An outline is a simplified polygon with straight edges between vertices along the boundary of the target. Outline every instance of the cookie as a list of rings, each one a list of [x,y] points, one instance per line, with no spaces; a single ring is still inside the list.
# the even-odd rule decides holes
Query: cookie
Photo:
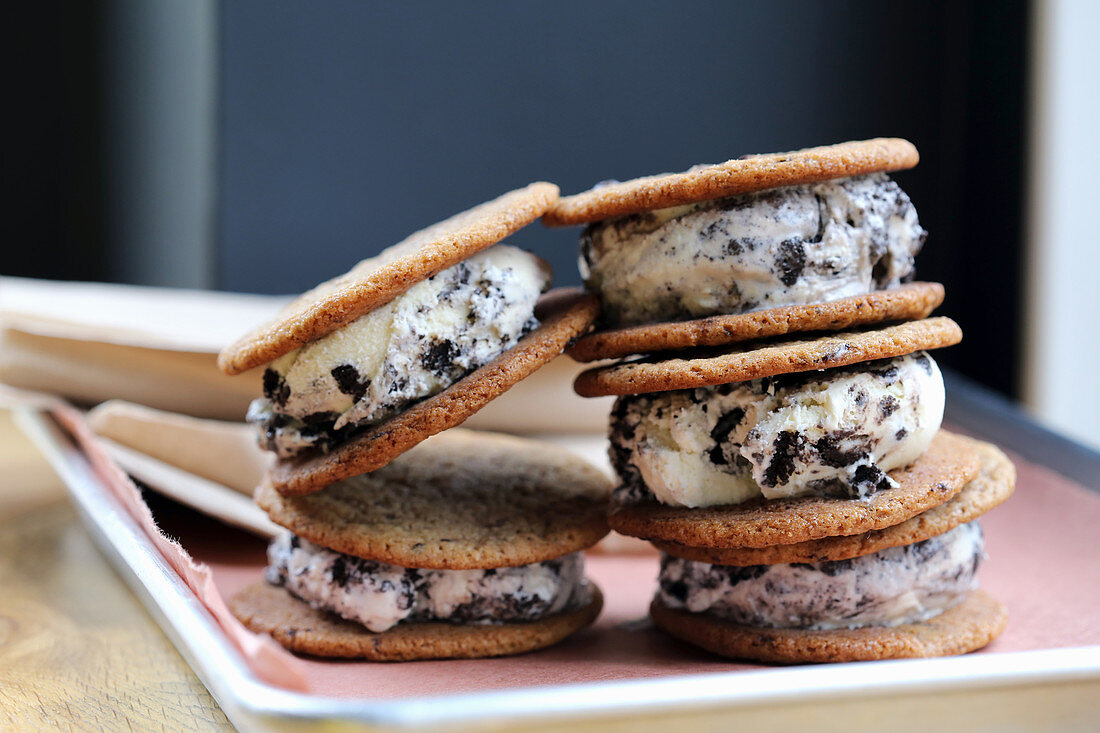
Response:
[[[944,299],[944,288],[940,283],[914,282],[899,287],[812,305],[787,306],[742,314],[722,315],[686,321],[650,324],[600,331],[584,336],[569,346],[566,353],[577,361],[588,362],[663,351],[715,346],[779,336],[794,332],[833,331],[883,322],[926,318]]]
[[[380,633],[372,633],[361,625],[313,608],[280,588],[263,582],[257,582],[243,589],[230,600],[230,610],[252,632],[267,634],[291,651],[323,657],[356,658],[374,661],[406,661],[432,659],[477,658],[517,654],[550,646],[592,623],[599,614],[603,601],[598,587],[590,583],[592,594],[590,601],[582,607],[535,621],[468,625],[440,623],[416,623],[402,624]]]
[[[991,443],[955,436],[974,447],[981,460],[980,473],[949,501],[925,511],[899,524],[862,534],[830,537],[798,543],[756,548],[725,548],[695,547],[662,541],[652,542],[656,547],[670,555],[700,562],[731,566],[767,565],[785,563],[809,563],[850,559],[889,548],[912,544],[943,534],[960,525],[970,522],[994,508],[1011,496],[1015,487],[1016,471],[1012,463],[1002,451]]]
[[[720,655],[740,659],[783,664],[816,663],[832,663],[957,655],[977,650],[987,645],[1002,632],[1007,622],[1007,609],[984,591],[971,591],[963,601],[928,621],[890,627],[880,626],[822,631],[818,630],[784,629],[746,626],[711,616],[670,609],[657,599],[651,604],[650,613],[656,626],[674,637]]]
[[[906,140],[894,138],[878,138],[782,153],[746,156],[715,165],[700,165],[682,173],[668,173],[601,185],[586,192],[558,199],[543,216],[543,223],[549,226],[575,225],[657,209],[704,201],[742,193],[846,177],[911,168],[920,161],[916,148]]]
[[[514,566],[545,561],[592,546],[608,533],[606,514],[611,483],[603,473],[562,447],[510,436],[457,429],[435,436],[377,471],[335,483],[318,492],[306,496],[282,497],[267,483],[257,488],[256,501],[273,520],[307,541],[335,551],[404,567],[459,570]]]
[[[960,327],[948,317],[935,317],[872,329],[817,336],[778,342],[751,343],[716,353],[704,351],[678,358],[635,360],[587,370],[578,375],[574,383],[574,390],[583,397],[648,393],[702,387],[749,380],[780,374],[825,369],[947,346],[960,342],[962,335]]]
[[[768,500],[762,498],[735,505],[695,508],[665,505],[653,500],[616,506],[608,517],[611,527],[620,533],[646,539],[696,547],[721,548],[764,548],[774,545],[787,545],[830,537],[862,534],[899,524],[954,497],[981,472],[981,460],[972,440],[941,430],[921,457],[908,467],[888,472],[900,485],[875,493],[867,500],[806,497]]]
[[[362,261],[345,274],[323,283],[302,295],[286,307],[274,320],[259,327],[222,351],[217,365],[224,373],[234,375],[269,362],[350,323],[373,309],[390,301],[417,283],[500,241],[538,218],[558,197],[558,187],[550,183],[536,182],[460,213],[413,234],[374,257]]]
[[[590,328],[598,313],[598,299],[575,288],[562,288],[544,295],[536,312],[541,325],[507,351],[439,393],[345,441],[327,453],[280,460],[269,474],[270,483],[280,493],[287,496],[311,493],[337,481],[378,469],[430,436],[458,425],[494,399],[561,353],[570,340],[584,333]]]

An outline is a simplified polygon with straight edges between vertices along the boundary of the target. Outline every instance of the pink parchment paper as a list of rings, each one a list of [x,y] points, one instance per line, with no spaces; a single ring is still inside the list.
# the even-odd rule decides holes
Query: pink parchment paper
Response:
[[[214,580],[213,568],[198,561],[169,533],[162,532],[134,482],[109,456],[85,422],[81,413],[65,403],[51,401],[51,413],[70,433],[87,456],[91,465],[123,507],[145,532],[163,557],[210,612],[234,645],[241,651],[258,677],[274,684],[301,691],[308,689],[302,663],[270,638],[249,632],[230,612]]]
[[[158,535],[158,547],[213,612],[222,626],[261,677],[277,684],[326,696],[375,699],[752,669],[756,667],[720,659],[665,637],[646,622],[646,610],[656,584],[657,555],[627,556],[589,555],[588,574],[603,589],[606,607],[595,625],[554,648],[510,658],[387,664],[296,658],[264,638],[251,634],[225,611],[224,599],[259,577],[265,561],[263,541],[162,499],[152,501],[152,513],[131,483],[103,454],[92,459],[98,470],[127,501],[129,511],[140,515],[143,528]],[[1005,633],[981,654],[1100,644],[1100,496],[1053,472],[1014,457],[1019,474],[1016,495],[983,518],[989,558],[980,572],[982,585],[1009,607],[1010,621]],[[91,456],[100,453],[73,413],[63,419]],[[153,516],[161,529],[179,542],[173,543],[154,527]]]

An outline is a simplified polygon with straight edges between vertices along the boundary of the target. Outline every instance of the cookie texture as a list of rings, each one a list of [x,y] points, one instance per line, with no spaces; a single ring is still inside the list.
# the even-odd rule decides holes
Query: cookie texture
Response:
[[[382,633],[372,633],[361,625],[315,609],[281,589],[260,581],[245,588],[230,600],[230,610],[252,632],[267,634],[291,651],[323,657],[367,659],[373,661],[407,661],[433,659],[478,658],[517,654],[551,646],[593,622],[602,608],[602,595],[596,585],[590,584],[592,599],[580,608],[535,621],[498,624],[461,625],[442,623],[412,623],[399,625]]]
[[[609,517],[610,526],[620,533],[645,539],[695,547],[726,548],[764,548],[774,545],[787,545],[830,537],[862,534],[899,524],[954,497],[981,472],[981,460],[971,440],[941,430],[923,455],[912,465],[888,473],[899,485],[876,493],[868,499],[842,499],[807,497],[770,500],[752,500],[741,504],[699,508],[675,507],[651,501],[615,506]]]
[[[944,288],[940,283],[914,282],[894,288],[817,304],[788,306],[741,314],[721,315],[686,321],[650,324],[595,332],[579,339],[567,349],[567,354],[577,361],[586,362],[664,351],[723,345],[810,331],[833,331],[885,322],[926,318],[944,299]]]
[[[543,215],[543,222],[549,226],[573,225],[759,190],[873,173],[911,168],[919,162],[919,154],[911,142],[896,138],[878,138],[773,154],[751,155],[714,165],[700,165],[682,173],[667,173],[602,185],[582,193],[561,198]]]
[[[862,534],[830,537],[791,544],[757,548],[728,548],[696,547],[661,541],[653,541],[656,547],[670,555],[694,561],[731,566],[767,565],[785,563],[809,563],[850,559],[894,547],[913,544],[940,535],[980,517],[1010,497],[1015,488],[1016,470],[1010,459],[994,445],[962,436],[955,436],[973,447],[981,459],[980,474],[968,483],[955,497],[940,505],[927,510],[899,524]]]
[[[676,638],[723,656],[770,663],[833,663],[905,658],[918,658],[964,654],[985,647],[1002,632],[1007,622],[1007,609],[983,590],[970,591],[963,601],[933,618],[925,621],[891,627],[880,626],[822,631],[752,627],[705,615],[670,609],[657,599],[651,604],[650,613],[656,626]]]
[[[259,327],[222,351],[218,360],[219,367],[225,374],[237,374],[269,362],[349,323],[407,290],[413,285],[500,241],[533,221],[545,212],[558,195],[558,187],[550,183],[536,182],[460,213],[413,234],[374,257],[362,261],[346,273],[317,286],[292,302],[272,321]]]
[[[702,387],[750,380],[780,374],[826,369],[953,345],[962,339],[962,331],[954,321],[945,317],[934,317],[866,330],[816,336],[774,343],[751,343],[713,353],[706,351],[678,358],[638,360],[589,369],[578,375],[574,383],[574,390],[583,397],[648,393]]]
[[[257,489],[256,500],[273,520],[307,541],[341,553],[409,568],[480,569],[524,565],[553,559],[594,545],[609,531],[605,517],[611,484],[602,472],[563,448],[517,437],[457,429],[438,435],[379,470],[332,484],[322,491],[303,496],[282,497],[267,483]]]
[[[334,482],[380,468],[425,439],[460,424],[487,404],[561,353],[570,340],[586,332],[594,321],[598,312],[598,299],[575,288],[555,289],[543,296],[536,311],[540,326],[498,357],[442,391],[339,445],[327,453],[302,456],[279,461],[269,474],[270,484],[283,495],[298,495],[317,491]]]

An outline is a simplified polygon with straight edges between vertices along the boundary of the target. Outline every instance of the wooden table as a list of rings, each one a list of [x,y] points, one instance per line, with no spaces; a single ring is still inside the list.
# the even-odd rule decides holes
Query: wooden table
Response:
[[[233,730],[224,714],[150,616],[97,551],[67,501],[62,484],[44,460],[12,423],[8,413],[0,411],[0,730]]]
[[[61,482],[4,413],[0,415],[0,730],[233,730],[221,710],[141,605],[97,551],[66,500]],[[894,731],[963,730],[1097,730],[1100,726],[1100,682],[1088,681],[948,693],[882,696],[864,699],[758,706],[720,714],[702,709],[677,718],[685,731],[736,730]],[[622,730],[639,731],[667,729],[667,719],[659,724],[644,717],[615,722],[585,721],[569,725],[571,732]],[[535,723],[521,728],[526,733],[555,730]]]

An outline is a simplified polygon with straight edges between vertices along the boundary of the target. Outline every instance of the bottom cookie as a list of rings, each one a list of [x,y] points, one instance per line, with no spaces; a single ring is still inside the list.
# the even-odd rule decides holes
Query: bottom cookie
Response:
[[[375,661],[404,661],[458,658],[478,658],[518,654],[553,645],[593,622],[603,607],[602,595],[596,584],[588,583],[592,591],[590,602],[580,608],[531,622],[475,625],[460,625],[441,623],[412,623],[398,626],[381,633],[372,633],[361,625],[313,608],[307,603],[292,596],[282,588],[260,581],[244,588],[231,599],[230,607],[235,616],[252,631],[267,634],[291,651],[325,657],[360,658]]]
[[[962,438],[971,443],[981,458],[981,473],[962,488],[961,492],[945,503],[927,510],[901,523],[878,530],[856,535],[841,535],[785,545],[776,545],[760,548],[718,548],[698,547],[656,540],[651,543],[666,554],[694,561],[731,566],[768,565],[782,563],[808,563],[843,560],[876,552],[887,548],[916,543],[949,531],[958,525],[973,521],[1006,500],[1015,491],[1016,469],[1010,459],[995,445],[968,438]]]
[[[678,545],[714,548],[765,548],[839,536],[858,535],[896,525],[950,500],[981,473],[982,461],[977,447],[981,442],[940,429],[923,455],[910,465],[889,472],[899,486],[877,492],[866,499],[842,499],[808,496],[768,500],[762,497],[738,504],[702,507],[671,506],[649,499],[641,502],[621,504],[613,509],[609,517],[611,528],[623,534]]]
[[[924,622],[887,627],[882,626],[824,631],[754,627],[738,624],[712,616],[670,609],[657,599],[653,601],[649,612],[656,626],[676,638],[727,657],[764,662],[795,664],[800,663],[830,663],[958,655],[977,650],[987,645],[1002,632],[1007,622],[1007,611],[1002,604],[983,591],[970,591],[962,602],[939,615]]]

